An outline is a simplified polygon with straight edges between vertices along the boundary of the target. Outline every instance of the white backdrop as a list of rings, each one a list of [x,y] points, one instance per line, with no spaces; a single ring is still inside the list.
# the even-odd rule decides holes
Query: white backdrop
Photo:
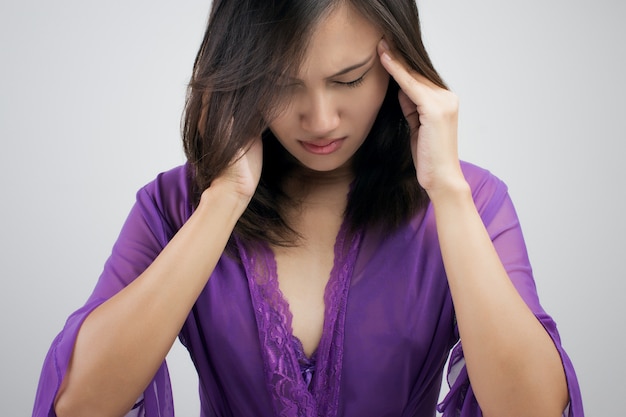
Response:
[[[1,213],[0,220],[0,320],[2,339],[0,362],[0,416],[30,416],[41,363],[52,340],[69,314],[86,301],[139,187],[160,172],[183,162],[179,126],[186,85],[207,18],[210,0],[164,1],[1,1],[0,6],[0,170]],[[426,42],[437,68],[461,99],[461,157],[488,168],[507,182],[521,218],[542,303],[558,322],[564,343],[577,368],[588,416],[617,415],[624,390],[625,317],[623,257],[626,231],[623,162],[625,135],[622,125],[626,111],[626,48],[625,3],[617,0],[581,1],[419,0]],[[196,381],[186,353],[178,345],[169,356],[179,417],[198,415]]]

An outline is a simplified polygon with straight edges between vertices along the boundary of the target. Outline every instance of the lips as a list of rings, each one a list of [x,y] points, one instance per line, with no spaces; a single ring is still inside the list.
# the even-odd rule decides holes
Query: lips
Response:
[[[344,137],[342,138],[335,138],[317,139],[309,141],[300,141],[300,143],[306,151],[318,155],[327,155],[332,153],[338,150],[341,146],[346,138]]]

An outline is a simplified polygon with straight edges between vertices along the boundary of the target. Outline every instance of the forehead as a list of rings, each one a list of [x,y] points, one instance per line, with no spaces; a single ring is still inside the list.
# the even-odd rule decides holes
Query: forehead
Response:
[[[316,26],[305,54],[300,73],[303,76],[329,75],[373,55],[376,50],[377,43],[382,38],[382,31],[352,7],[344,3],[331,10]]]

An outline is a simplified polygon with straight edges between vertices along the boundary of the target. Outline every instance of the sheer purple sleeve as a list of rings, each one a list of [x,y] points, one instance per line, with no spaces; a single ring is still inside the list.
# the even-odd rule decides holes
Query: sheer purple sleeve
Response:
[[[137,193],[137,200],[124,224],[95,288],[85,305],[70,316],[62,330],[54,340],[44,361],[34,404],[33,417],[56,417],[53,404],[70,359],[79,329],[86,317],[96,308],[131,282],[149,266],[190,213],[186,205],[180,203],[186,201],[183,170],[179,168],[168,173],[162,174]],[[170,382],[166,363],[164,362],[140,399],[127,416],[164,417],[173,417],[174,413]],[[163,192],[168,190],[167,199]]]
[[[543,309],[540,304],[519,221],[512,202],[503,183],[486,171],[476,172],[468,165],[464,169],[468,181],[472,186],[475,203],[487,228],[489,234],[510,278],[517,290],[551,337],[560,355],[565,371],[570,398],[570,402],[563,414],[564,417],[584,417],[582,399],[573,365],[563,348],[555,322]],[[438,408],[444,417],[480,417],[482,413],[472,390],[465,365],[462,346],[460,341],[451,352],[447,377],[450,391]]]

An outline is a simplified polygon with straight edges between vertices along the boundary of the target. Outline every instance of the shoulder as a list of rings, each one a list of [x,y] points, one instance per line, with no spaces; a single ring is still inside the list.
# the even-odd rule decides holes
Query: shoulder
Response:
[[[190,182],[189,166],[184,164],[158,174],[153,180],[149,182],[140,189],[140,192],[145,192],[160,199],[180,199],[182,198],[187,199],[189,194],[189,180]]]
[[[502,180],[488,170],[473,164],[465,161],[461,161],[461,167],[466,180],[470,186],[475,204],[484,221],[488,220],[508,197],[508,187]]]
[[[466,180],[470,186],[470,187],[475,198],[481,195],[502,192],[506,193],[508,189],[505,183],[499,178],[488,170],[473,164],[465,161],[461,161],[461,168]]]
[[[192,213],[193,209],[193,203],[190,197],[190,183],[191,179],[189,166],[185,164],[160,173],[156,177],[137,191],[137,203],[141,208],[145,217],[153,218],[158,217],[165,228],[169,229],[169,233],[174,233],[182,226]]]
[[[504,182],[492,173],[489,170],[466,161],[462,161],[460,162],[463,173],[473,192],[479,191],[483,186],[502,187],[506,188]]]

